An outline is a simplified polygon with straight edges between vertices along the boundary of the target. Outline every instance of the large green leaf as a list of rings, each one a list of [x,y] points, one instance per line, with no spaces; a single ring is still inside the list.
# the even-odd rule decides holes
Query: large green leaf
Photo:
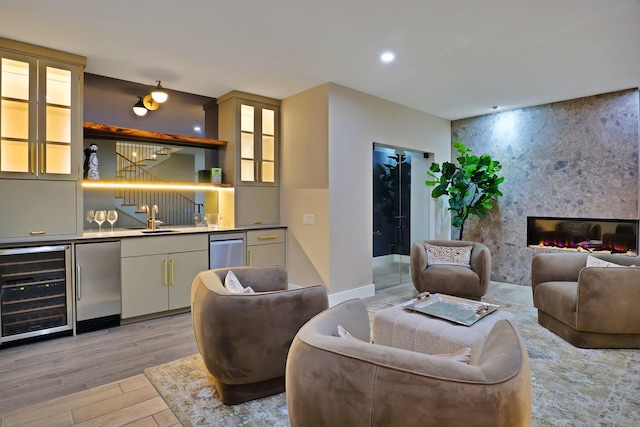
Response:
[[[461,154],[457,159],[457,163],[445,162],[441,165],[433,162],[427,174],[431,179],[425,180],[426,185],[435,187],[431,193],[433,198],[449,195],[449,209],[451,213],[451,224],[460,229],[460,237],[461,239],[464,224],[469,215],[477,215],[481,220],[485,218],[486,213],[493,208],[493,202],[503,195],[498,186],[504,182],[504,177],[499,175],[502,166],[499,161],[493,160],[489,154],[483,154],[479,156],[473,155],[471,150],[459,141],[453,141],[453,148]]]

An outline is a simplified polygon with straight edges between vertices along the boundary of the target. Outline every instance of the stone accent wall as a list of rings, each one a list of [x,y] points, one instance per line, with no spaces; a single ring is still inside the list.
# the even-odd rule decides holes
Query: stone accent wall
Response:
[[[482,242],[490,248],[492,255],[492,280],[530,285],[530,266],[534,252],[543,250],[526,247],[526,216],[549,216],[558,217],[635,219],[639,217],[638,198],[640,187],[638,176],[639,130],[639,90],[633,89],[454,121],[452,125],[452,141],[460,140],[477,154],[488,153],[502,163],[505,180],[501,187],[504,194],[484,221],[479,221],[476,217],[468,218],[462,239]],[[452,159],[459,154],[452,150]]]

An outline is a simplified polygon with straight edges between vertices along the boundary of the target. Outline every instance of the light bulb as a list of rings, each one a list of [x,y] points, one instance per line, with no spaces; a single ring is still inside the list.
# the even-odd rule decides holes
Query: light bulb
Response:
[[[136,115],[141,116],[142,116],[146,115],[148,111],[146,107],[144,106],[143,102],[142,97],[138,97],[139,99],[137,103],[133,106],[133,111]]]
[[[162,88],[160,80],[157,80],[158,84],[155,89],[151,92],[151,95],[154,100],[159,103],[163,103],[168,99],[168,95],[166,91]]]

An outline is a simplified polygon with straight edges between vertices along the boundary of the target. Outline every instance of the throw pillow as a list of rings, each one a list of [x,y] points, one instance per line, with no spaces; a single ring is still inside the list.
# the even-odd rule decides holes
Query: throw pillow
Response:
[[[623,267],[623,265],[621,265],[606,261],[591,255],[588,255],[586,263],[586,267]]]
[[[245,288],[244,289],[242,293],[253,294],[256,292],[250,287],[252,286],[248,286]]]
[[[440,264],[460,265],[461,266],[470,267],[470,262],[472,246],[454,246],[450,247],[446,246],[438,246],[425,243],[425,247],[427,256],[427,265]]]
[[[233,272],[234,271],[229,270],[225,277],[224,286],[226,289],[233,293],[243,293],[245,289],[243,285],[240,282],[237,277]]]
[[[469,364],[471,360],[471,356],[472,348],[466,347],[459,350],[454,353],[446,354],[436,354],[433,356],[437,357],[450,360],[464,363]],[[337,329],[337,333],[340,338],[356,341],[365,342],[357,338],[350,334],[345,328],[338,324]]]

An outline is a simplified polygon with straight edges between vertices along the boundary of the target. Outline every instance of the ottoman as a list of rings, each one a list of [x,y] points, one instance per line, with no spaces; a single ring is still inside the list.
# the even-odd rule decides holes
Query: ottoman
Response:
[[[429,354],[453,353],[462,348],[467,347],[472,348],[471,359],[471,364],[476,364],[487,336],[497,321],[501,319],[507,319],[515,326],[517,326],[515,314],[499,309],[479,320],[470,326],[466,326],[457,324],[421,313],[405,309],[400,304],[376,312],[373,319],[372,334],[372,341],[377,344]]]

